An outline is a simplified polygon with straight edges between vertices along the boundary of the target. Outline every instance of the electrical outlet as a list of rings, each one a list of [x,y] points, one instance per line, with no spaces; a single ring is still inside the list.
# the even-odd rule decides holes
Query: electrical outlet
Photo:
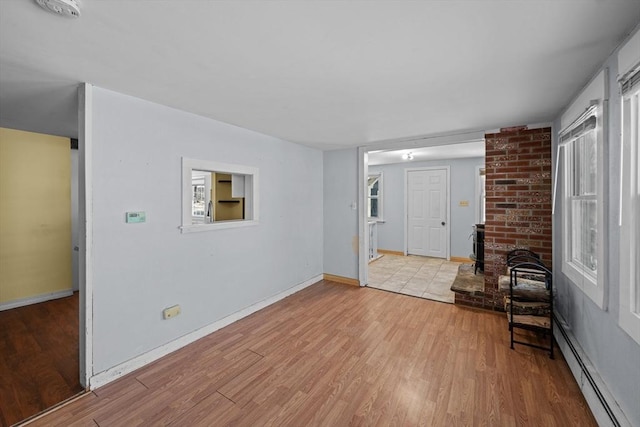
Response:
[[[174,305],[174,306],[167,308],[163,310],[163,318],[165,319],[169,319],[175,317],[181,313],[181,309],[180,305]]]

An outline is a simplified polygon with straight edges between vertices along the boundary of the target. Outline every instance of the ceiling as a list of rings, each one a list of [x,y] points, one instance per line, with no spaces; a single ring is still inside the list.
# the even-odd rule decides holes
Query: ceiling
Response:
[[[78,19],[60,17],[43,11],[33,0],[1,0],[0,5],[0,126],[73,137],[77,135],[76,86],[84,82],[320,149],[343,148],[425,136],[552,121],[598,69],[610,53],[640,21],[640,0],[552,0],[346,1],[117,1],[80,0],[82,16]]]
[[[483,140],[465,142],[453,144],[419,147],[397,150],[394,149],[369,151],[367,164],[371,166],[396,163],[406,163],[428,161],[444,159],[453,159],[462,158],[481,157],[485,157],[485,141]],[[411,154],[410,158],[403,158],[406,154]]]

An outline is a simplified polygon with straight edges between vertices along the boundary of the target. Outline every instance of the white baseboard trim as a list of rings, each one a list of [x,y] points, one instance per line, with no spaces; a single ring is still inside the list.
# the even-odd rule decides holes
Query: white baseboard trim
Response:
[[[3,303],[0,303],[0,311],[2,311],[47,301],[67,297],[73,295],[73,290],[69,289],[70,290],[66,290],[43,294],[31,297],[23,298]]]
[[[554,312],[555,322],[559,330],[554,337],[581,391],[599,426],[612,426],[631,427],[631,424],[611,393],[573,334],[571,328],[558,312]]]
[[[273,296],[250,306],[208,325],[176,339],[166,344],[92,376],[89,380],[89,388],[93,390],[109,383],[175,351],[192,343],[226,326],[258,311],[323,279],[323,275],[320,274]]]

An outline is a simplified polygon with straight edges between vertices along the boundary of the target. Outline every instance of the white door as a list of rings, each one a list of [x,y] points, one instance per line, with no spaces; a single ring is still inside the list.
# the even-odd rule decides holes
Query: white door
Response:
[[[447,238],[448,234],[447,215],[447,196],[448,186],[447,182],[448,176],[446,169],[432,169],[430,170],[415,170],[407,172],[407,253],[409,254],[443,258],[447,258]]]

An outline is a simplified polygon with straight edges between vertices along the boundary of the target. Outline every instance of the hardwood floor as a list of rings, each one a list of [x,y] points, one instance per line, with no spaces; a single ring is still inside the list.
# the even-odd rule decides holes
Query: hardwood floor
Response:
[[[30,417],[75,395],[83,390],[79,383],[78,336],[78,297],[77,293],[69,297],[0,312],[0,425],[9,426]]]
[[[254,426],[259,425],[296,426],[397,425],[418,426],[499,425],[544,426],[596,426],[595,422],[562,355],[551,361],[545,352],[521,346],[511,351],[505,316],[368,288],[359,288],[322,281],[216,332],[133,373],[84,396],[33,422],[31,426],[134,426],[138,425],[205,426]]]

